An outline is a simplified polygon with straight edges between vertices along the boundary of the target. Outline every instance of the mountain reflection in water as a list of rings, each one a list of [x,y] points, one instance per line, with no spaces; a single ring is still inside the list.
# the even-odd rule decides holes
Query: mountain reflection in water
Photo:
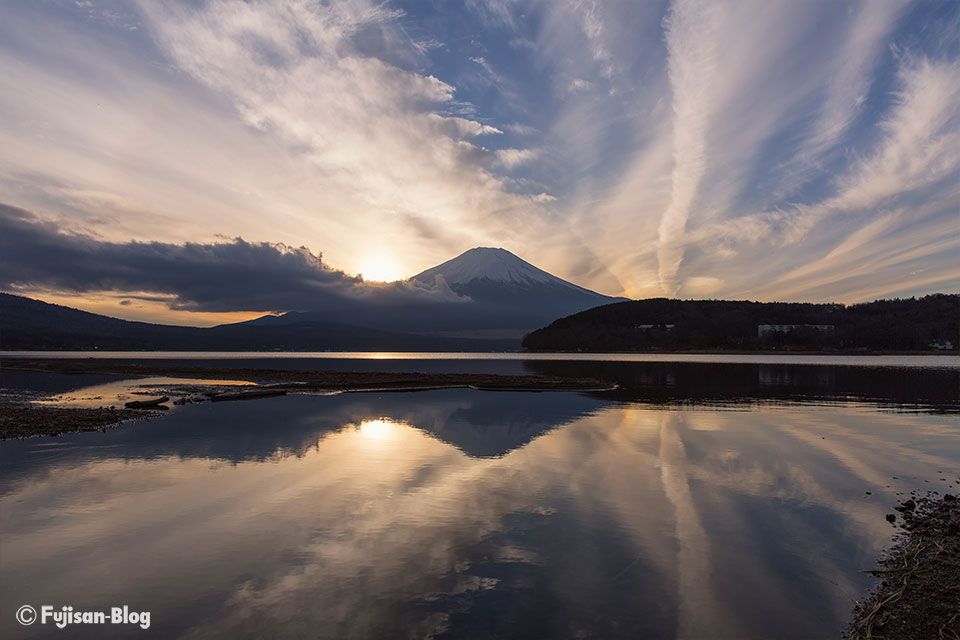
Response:
[[[864,573],[892,533],[884,518],[901,490],[951,487],[960,472],[960,425],[955,414],[881,412],[867,404],[766,403],[723,406],[621,402],[584,394],[479,392],[459,389],[410,393],[292,396],[240,403],[186,405],[160,418],[107,431],[0,443],[3,554],[0,558],[0,597],[7,612],[24,603],[72,604],[75,608],[101,608],[121,604],[153,612],[150,634],[158,637],[503,638],[805,638],[838,636],[854,601],[873,581]],[[10,615],[0,620],[2,637],[42,637],[60,630],[18,626]],[[103,629],[73,627],[74,634],[96,636]]]

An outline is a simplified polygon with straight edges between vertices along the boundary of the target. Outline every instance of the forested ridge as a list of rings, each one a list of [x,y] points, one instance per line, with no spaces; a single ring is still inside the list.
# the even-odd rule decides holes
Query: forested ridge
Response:
[[[682,300],[659,298],[609,304],[559,319],[525,336],[523,346],[530,351],[642,351],[710,349],[729,350],[758,350],[923,351],[945,348],[948,342],[956,351],[960,321],[960,294],[932,294],[919,298],[881,300],[853,305],[709,300]],[[760,325],[789,325],[776,330],[759,331]]]

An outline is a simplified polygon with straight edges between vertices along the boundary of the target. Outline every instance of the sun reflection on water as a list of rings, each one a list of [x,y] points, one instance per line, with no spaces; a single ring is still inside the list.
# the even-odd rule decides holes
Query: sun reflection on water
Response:
[[[640,615],[653,636],[709,637],[715,629],[731,629],[729,637],[769,638],[789,623],[794,638],[821,637],[840,624],[865,586],[861,570],[889,540],[888,504],[938,470],[957,469],[958,435],[955,416],[885,414],[859,406],[752,405],[749,411],[645,405],[606,405],[590,413],[557,415],[549,428],[529,419],[543,395],[493,395],[451,390],[400,395],[291,396],[280,401],[198,405],[139,426],[65,437],[55,455],[38,450],[45,441],[3,443],[21,471],[0,474],[0,532],[4,540],[0,601],[73,601],[84,608],[126,597],[172,611],[213,593],[211,612],[178,619],[180,636],[234,638],[254,626],[296,636],[306,625],[331,631],[319,637],[384,637],[396,628],[427,629],[419,635],[470,635],[478,617],[507,600],[519,602],[530,620],[553,618],[555,602],[573,612],[589,602],[582,625],[609,638],[607,621],[638,625],[629,607],[650,603]],[[127,578],[113,569],[137,562],[138,572]],[[0,620],[0,636],[8,636],[14,622]],[[76,554],[72,559],[56,553],[66,546]]]
[[[396,428],[404,426],[388,419],[381,418],[379,419],[363,421],[357,428],[360,434],[366,438],[377,440],[385,440],[393,438],[396,434]]]

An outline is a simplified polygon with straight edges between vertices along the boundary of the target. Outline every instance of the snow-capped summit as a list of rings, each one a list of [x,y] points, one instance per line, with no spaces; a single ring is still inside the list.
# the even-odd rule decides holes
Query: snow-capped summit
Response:
[[[395,298],[326,300],[314,309],[258,318],[247,323],[277,326],[295,323],[318,322],[333,322],[373,329],[417,333],[483,337],[492,331],[503,337],[507,331],[519,341],[523,333],[546,325],[558,318],[604,304],[622,301],[578,286],[545,272],[504,249],[480,247],[469,250],[448,261],[415,275],[408,281],[386,286],[386,292]],[[402,297],[405,291],[421,292],[433,290],[454,291],[455,296],[423,297]]]
[[[540,269],[502,248],[477,247],[448,261],[415,275],[410,279],[428,286],[436,285],[440,279],[456,293],[484,306],[494,306],[512,314],[545,319],[552,319],[618,300],[575,285]]]
[[[469,250],[454,258],[420,273],[410,279],[429,285],[435,284],[437,276],[442,276],[446,283],[454,290],[475,280],[483,280],[527,288],[533,286],[545,284],[567,288],[586,293],[593,293],[541,270],[510,252],[501,248],[478,247]]]

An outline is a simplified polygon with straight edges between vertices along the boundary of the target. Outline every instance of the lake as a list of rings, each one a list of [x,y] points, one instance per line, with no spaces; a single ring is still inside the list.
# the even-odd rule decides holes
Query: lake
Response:
[[[0,634],[5,638],[59,636],[57,627],[16,624],[13,613],[22,603],[100,611],[117,605],[151,613],[149,629],[70,626],[70,636],[97,637],[122,631],[131,637],[510,638],[836,638],[848,619],[853,603],[875,583],[867,573],[894,531],[885,518],[903,493],[960,490],[960,368],[934,356],[936,365],[857,366],[849,363],[635,361],[612,359],[362,359],[339,353],[321,366],[271,355],[267,367],[458,371],[591,375],[620,385],[610,393],[485,392],[454,388],[420,392],[290,396],[243,402],[185,405],[159,418],[100,432],[0,442],[2,539],[0,558]],[[81,395],[84,387],[116,383],[110,376],[75,377],[0,370],[0,386]]]

